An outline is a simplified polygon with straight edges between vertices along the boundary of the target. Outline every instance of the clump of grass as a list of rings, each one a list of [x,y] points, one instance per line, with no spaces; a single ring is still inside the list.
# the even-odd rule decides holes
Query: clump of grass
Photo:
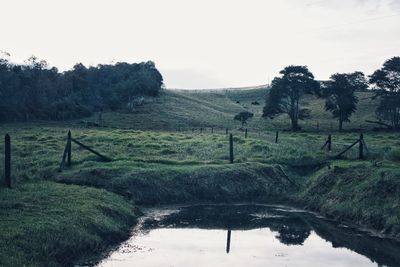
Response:
[[[0,266],[68,266],[96,255],[103,251],[111,244],[118,242],[127,237],[130,228],[135,222],[136,214],[132,206],[121,197],[103,190],[70,185],[66,185],[49,182],[37,182],[20,185],[13,189],[0,188]]]

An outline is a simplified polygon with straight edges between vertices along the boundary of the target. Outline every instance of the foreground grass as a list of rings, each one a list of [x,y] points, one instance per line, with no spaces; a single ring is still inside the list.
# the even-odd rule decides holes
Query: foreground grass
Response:
[[[89,256],[88,251],[95,253],[102,250],[109,243],[118,241],[129,232],[129,227],[136,220],[130,200],[140,204],[188,203],[197,201],[220,202],[261,201],[276,202],[290,200],[339,219],[358,223],[395,236],[399,234],[399,211],[400,165],[399,134],[391,133],[366,133],[365,138],[369,148],[368,160],[357,161],[357,148],[348,152],[343,160],[333,159],[335,155],[358,138],[359,133],[333,133],[333,152],[320,150],[327,134],[302,132],[298,133],[280,132],[279,143],[274,143],[275,133],[266,131],[249,131],[249,138],[244,138],[244,132],[234,131],[234,144],[235,164],[229,164],[228,138],[222,130],[211,135],[210,129],[204,130],[203,134],[187,132],[143,131],[124,129],[100,128],[85,129],[69,124],[5,124],[0,130],[0,136],[10,132],[12,140],[12,170],[15,188],[11,190],[0,187],[0,228],[0,265],[11,266],[24,265],[69,265]],[[72,130],[73,137],[113,159],[113,162],[102,162],[94,155],[73,145],[72,165],[62,173],[57,172],[65,142],[68,129]],[[0,152],[4,148],[0,142]],[[1,153],[0,162],[4,159]],[[91,189],[84,186],[97,187]]]
[[[68,266],[75,262],[87,259],[103,251],[110,243],[114,243],[126,238],[130,228],[135,221],[136,215],[132,207],[120,196],[101,190],[70,185],[64,185],[51,182],[37,182],[18,185],[16,189],[9,190],[0,187],[0,266]]]

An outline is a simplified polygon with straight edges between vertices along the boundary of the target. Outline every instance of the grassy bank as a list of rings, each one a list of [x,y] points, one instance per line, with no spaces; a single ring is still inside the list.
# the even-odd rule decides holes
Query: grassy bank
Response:
[[[181,166],[171,165],[150,164],[138,166],[132,171],[123,173],[109,168],[100,168],[84,170],[73,173],[69,172],[59,176],[57,180],[61,182],[98,187],[123,195],[133,200],[138,204],[148,205],[199,202],[232,202],[255,201],[269,201],[277,202],[287,198],[290,193],[295,191],[296,187],[292,180],[288,178],[280,167],[257,163],[239,163],[241,164],[201,165],[185,165]]]
[[[369,163],[362,163],[351,165],[343,164],[336,166],[329,170],[325,169],[318,172],[309,179],[305,185],[303,190],[299,195],[299,199],[309,208],[339,220],[354,222],[367,228],[373,229],[382,233],[400,237],[400,169],[387,162],[383,162],[380,167]]]
[[[125,239],[138,214],[134,214],[134,209],[120,196],[101,190],[70,185],[64,185],[51,182],[35,182],[22,184],[11,190],[0,187],[0,266],[69,266],[82,260],[86,260],[93,256],[96,256],[103,251],[111,244]]]
[[[395,236],[399,235],[399,184],[399,152],[395,147],[399,145],[398,133],[365,133],[365,139],[369,147],[368,161],[357,161],[357,148],[348,152],[343,159],[337,160],[332,157],[358,138],[359,133],[334,133],[332,153],[320,149],[326,138],[326,134],[307,132],[294,133],[280,132],[279,143],[274,143],[275,133],[266,131],[250,131],[247,139],[241,131],[234,131],[234,144],[235,164],[229,164],[228,139],[224,131],[211,133],[208,128],[203,134],[188,132],[146,131],[106,128],[81,128],[72,122],[68,125],[36,123],[3,125],[0,134],[10,133],[12,140],[12,170],[15,189],[0,188],[1,222],[0,265],[10,266],[15,265],[67,265],[89,257],[88,251],[96,254],[112,242],[116,242],[127,235],[136,215],[130,201],[139,204],[157,204],[201,202],[237,202],[250,201],[277,202],[290,200],[336,218],[360,224]],[[67,168],[61,174],[57,172],[68,129],[72,130],[73,137],[113,159],[111,162],[102,162],[94,155],[74,145],[72,149],[72,166]],[[1,173],[4,165],[0,164]]]

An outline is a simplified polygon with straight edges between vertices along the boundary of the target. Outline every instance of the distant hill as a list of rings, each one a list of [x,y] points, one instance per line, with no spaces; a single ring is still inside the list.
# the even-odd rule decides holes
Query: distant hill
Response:
[[[163,90],[157,98],[146,98],[143,105],[136,107],[134,112],[122,112],[118,113],[112,112],[103,113],[104,125],[127,128],[161,130],[179,130],[204,127],[225,128],[240,128],[239,123],[233,120],[234,115],[242,111],[247,110],[255,114],[253,119],[248,125],[248,129],[261,130],[289,129],[289,119],[284,114],[273,120],[261,118],[263,106],[265,102],[266,85],[231,89],[227,88],[210,90]],[[309,95],[302,100],[302,105],[311,109],[311,119],[301,122],[302,128],[306,130],[336,130],[338,122],[332,118],[331,114],[324,110],[324,99]],[[377,100],[371,100],[372,92],[357,92],[359,100],[358,109],[351,119],[351,123],[345,123],[344,129],[370,129],[375,126],[364,121],[374,119]],[[88,120],[96,120],[96,115]]]
[[[168,88],[168,90],[178,91],[185,92],[206,92],[225,91],[230,91],[235,90],[233,91],[242,90],[248,90],[261,89],[265,89],[269,87],[267,84],[263,84],[265,85],[250,86],[242,87],[232,87],[222,88],[204,89],[199,88],[195,89],[191,89],[177,88]]]

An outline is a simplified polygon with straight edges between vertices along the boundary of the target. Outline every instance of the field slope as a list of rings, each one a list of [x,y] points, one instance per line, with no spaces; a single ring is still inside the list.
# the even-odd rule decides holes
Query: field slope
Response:
[[[157,98],[146,98],[142,105],[135,107],[134,111],[107,112],[102,115],[104,126],[145,130],[169,130],[173,131],[186,130],[193,128],[207,127],[236,129],[240,127],[240,123],[234,121],[233,116],[242,111],[249,111],[254,113],[254,117],[248,125],[248,129],[262,130],[289,129],[289,121],[286,115],[282,115],[273,120],[261,118],[267,88],[259,88],[247,89],[220,89],[203,91],[199,90],[163,90]],[[327,131],[336,130],[337,122],[330,113],[324,110],[324,99],[307,94],[302,101],[303,106],[311,109],[311,118],[300,123],[303,129],[310,131],[317,131],[322,130]],[[368,124],[364,120],[374,120],[377,101],[372,99],[372,92],[356,92],[359,101],[358,109],[352,117],[351,122],[343,124],[345,129],[371,129],[375,125]],[[88,121],[98,122],[98,114],[94,114]]]

